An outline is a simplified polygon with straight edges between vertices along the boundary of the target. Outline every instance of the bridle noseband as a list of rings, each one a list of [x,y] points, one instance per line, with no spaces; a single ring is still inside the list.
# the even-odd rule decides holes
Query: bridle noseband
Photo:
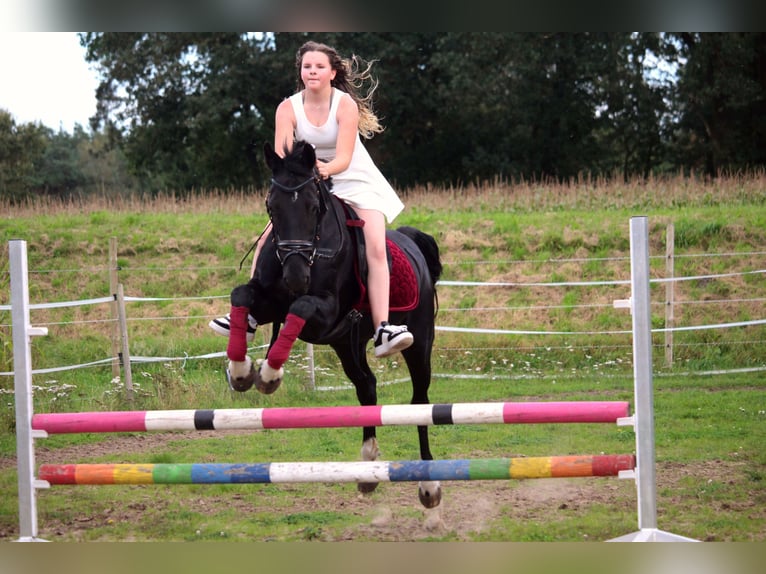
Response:
[[[276,225],[273,229],[273,240],[275,241],[277,258],[282,266],[290,256],[299,255],[304,258],[309,266],[313,265],[316,256],[318,243],[320,238],[319,234],[322,217],[327,207],[321,189],[321,181],[315,170],[315,174],[295,186],[287,186],[271,178],[272,186],[280,191],[293,194],[293,201],[297,201],[298,191],[313,181],[320,204],[320,213],[317,219],[314,233],[311,240],[280,239]],[[267,211],[273,223],[272,214],[267,201]]]

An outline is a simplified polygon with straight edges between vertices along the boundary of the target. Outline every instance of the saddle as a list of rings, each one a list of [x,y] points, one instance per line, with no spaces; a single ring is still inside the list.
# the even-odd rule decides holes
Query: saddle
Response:
[[[407,256],[395,242],[387,238],[386,243],[390,280],[389,311],[409,311],[416,307],[419,301],[419,292],[416,275]],[[349,229],[356,255],[354,267],[355,275],[359,285],[360,296],[353,308],[359,311],[368,311],[370,307],[367,288],[367,264],[363,229],[364,221],[358,217],[353,208],[338,198],[333,196],[343,207],[346,218],[346,225]]]

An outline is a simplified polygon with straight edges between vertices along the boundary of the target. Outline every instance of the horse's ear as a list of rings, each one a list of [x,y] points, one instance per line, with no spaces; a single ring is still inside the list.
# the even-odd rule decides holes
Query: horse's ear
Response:
[[[302,162],[306,167],[310,169],[314,167],[316,163],[316,155],[315,151],[314,146],[308,143],[304,143],[302,147],[302,157],[301,155]]]
[[[272,171],[276,171],[279,166],[281,166],[282,160],[274,150],[272,146],[268,141],[264,145],[264,152],[265,160],[267,164]]]

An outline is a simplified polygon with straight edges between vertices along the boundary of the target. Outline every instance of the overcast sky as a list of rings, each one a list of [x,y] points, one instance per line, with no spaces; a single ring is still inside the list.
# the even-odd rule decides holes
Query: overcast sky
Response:
[[[39,122],[55,130],[63,129],[71,133],[76,122],[88,130],[88,120],[95,112],[96,105],[95,92],[98,82],[96,73],[90,69],[84,58],[84,50],[79,44],[79,38],[75,32],[0,32],[0,108],[10,112],[17,124]]]

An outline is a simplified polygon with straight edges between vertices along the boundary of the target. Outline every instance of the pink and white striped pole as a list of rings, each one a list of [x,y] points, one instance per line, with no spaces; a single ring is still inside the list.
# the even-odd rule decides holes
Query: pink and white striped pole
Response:
[[[625,401],[585,401],[581,402],[538,402],[456,403],[450,404],[302,407],[200,410],[128,411],[36,414],[32,418],[32,428],[53,434],[72,433],[87,433],[202,430],[243,430],[303,428],[329,428],[404,425],[500,424],[580,423],[615,423],[629,414],[629,404]]]

